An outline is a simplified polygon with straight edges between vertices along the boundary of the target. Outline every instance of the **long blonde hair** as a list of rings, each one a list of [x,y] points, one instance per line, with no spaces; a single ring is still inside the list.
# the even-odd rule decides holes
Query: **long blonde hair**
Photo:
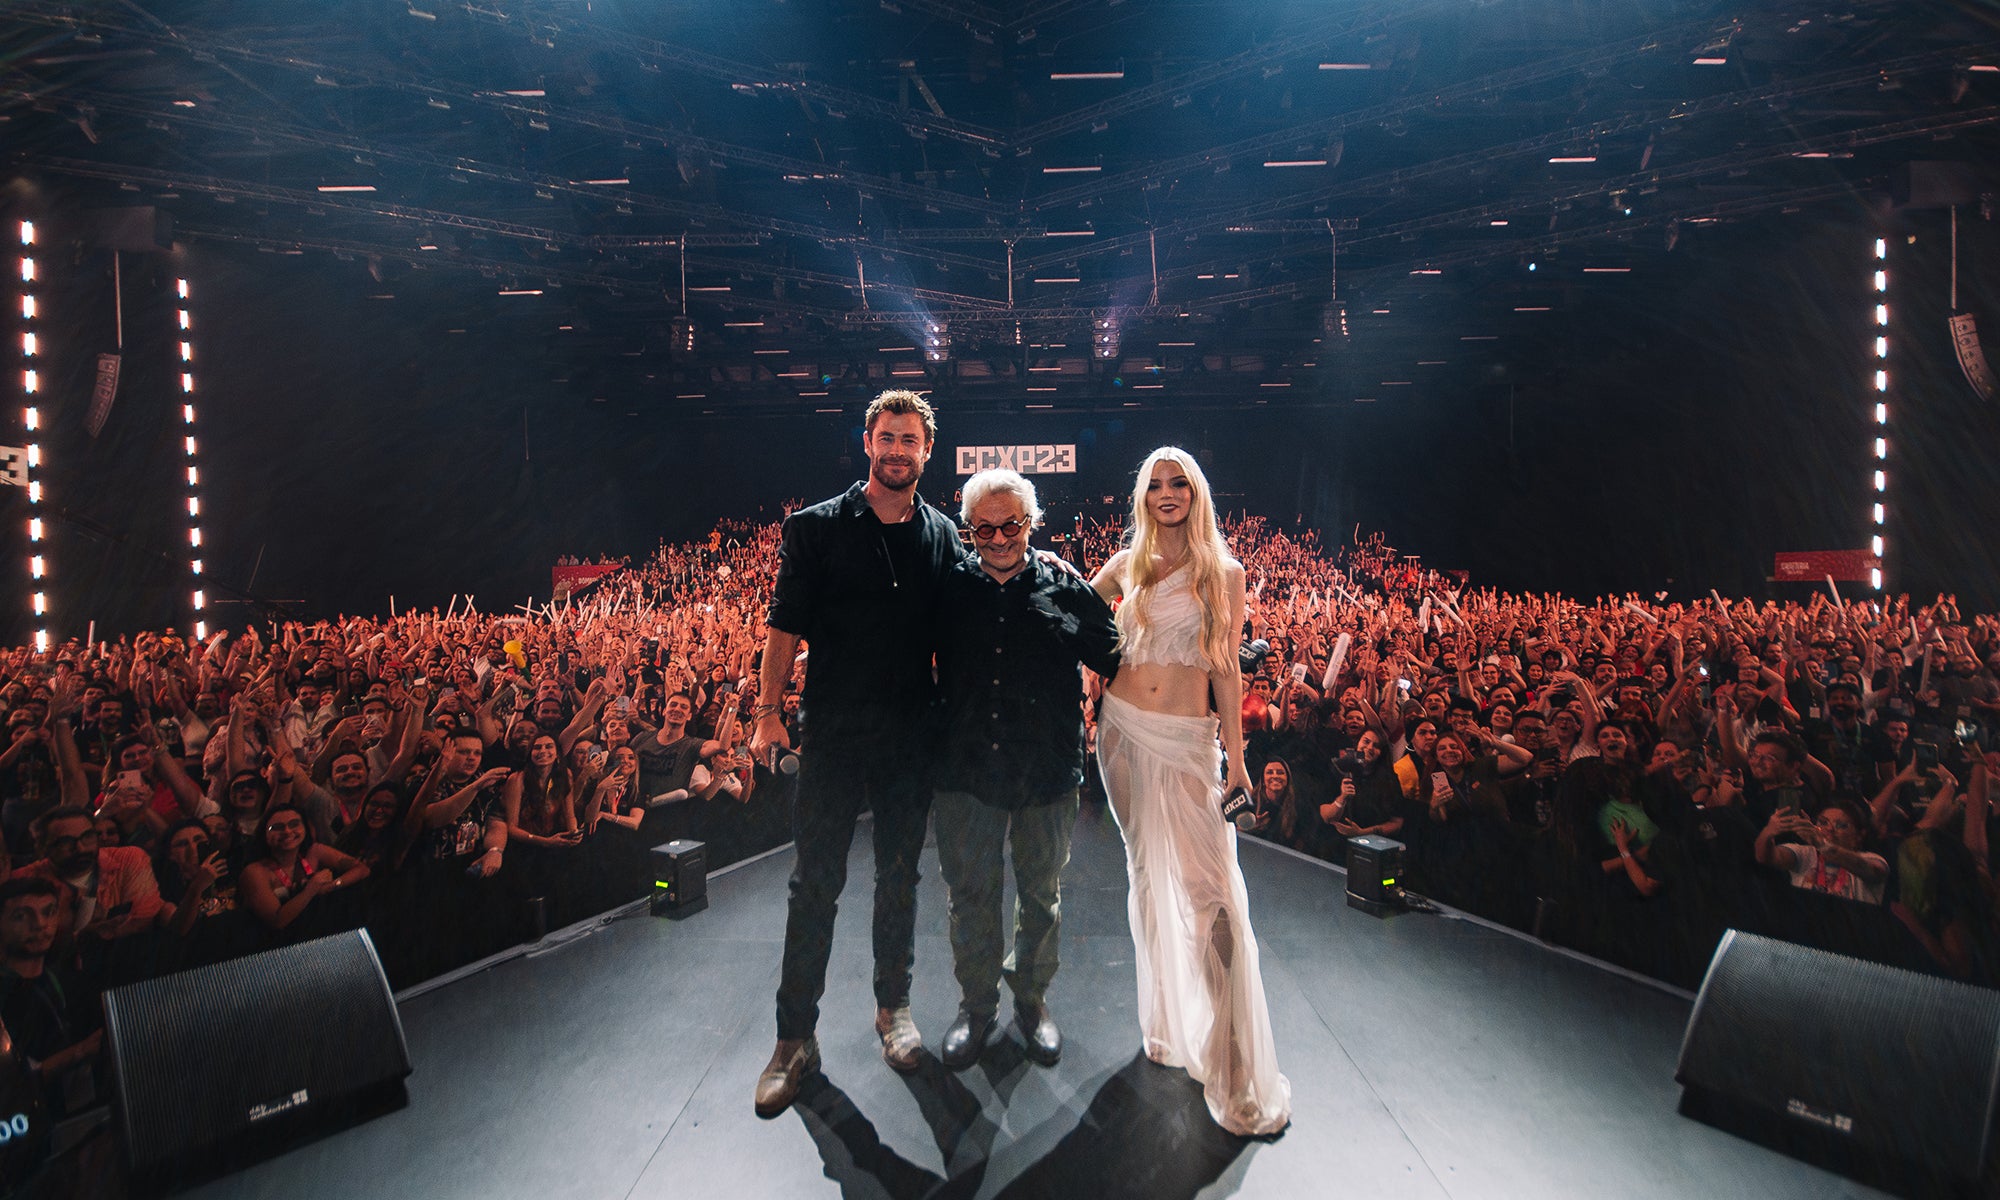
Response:
[[[1192,504],[1185,522],[1190,559],[1182,569],[1191,572],[1193,588],[1201,609],[1201,647],[1210,670],[1235,669],[1238,630],[1231,627],[1226,568],[1234,560],[1218,526],[1209,483],[1191,454],[1172,446],[1156,449],[1141,463],[1135,484],[1124,583],[1125,597],[1116,614],[1121,648],[1129,647],[1149,629],[1151,589],[1159,580],[1158,556],[1160,531],[1146,503],[1148,488],[1156,465],[1166,461],[1180,470],[1192,484]]]

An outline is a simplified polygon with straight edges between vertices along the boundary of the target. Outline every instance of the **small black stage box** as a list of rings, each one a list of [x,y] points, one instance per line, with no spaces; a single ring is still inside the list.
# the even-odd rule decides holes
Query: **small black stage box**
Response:
[[[654,916],[684,917],[707,908],[706,887],[706,848],[704,842],[678,839],[652,849],[650,855],[653,866],[654,889],[652,894],[651,911]]]
[[[1402,882],[1405,853],[1404,843],[1376,835],[1363,835],[1347,842],[1347,902],[1349,906],[1379,917],[1403,910],[1405,906]]]

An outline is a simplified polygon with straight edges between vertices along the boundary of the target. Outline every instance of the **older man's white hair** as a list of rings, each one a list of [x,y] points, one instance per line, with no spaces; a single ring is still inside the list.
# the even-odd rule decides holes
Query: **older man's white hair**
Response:
[[[964,485],[961,512],[962,519],[969,524],[974,520],[972,513],[975,508],[996,495],[1011,495],[1017,499],[1028,520],[1030,529],[1038,528],[1042,525],[1043,512],[1039,505],[1034,484],[1017,472],[1005,469],[991,469],[974,474]]]

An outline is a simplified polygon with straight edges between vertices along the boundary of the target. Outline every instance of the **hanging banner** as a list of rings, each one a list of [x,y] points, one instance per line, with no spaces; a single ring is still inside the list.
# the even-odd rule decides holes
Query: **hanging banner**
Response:
[[[28,482],[26,449],[22,447],[0,446],[0,485],[25,487]]]
[[[114,400],[118,384],[122,359],[121,355],[108,353],[98,355],[96,377],[86,423],[87,431],[92,438],[99,436],[106,422]]]
[[[559,566],[552,568],[552,587],[559,598],[581,591],[584,586],[594,582],[600,577],[619,569],[624,564],[614,563],[600,563],[569,566]]]
[[[1881,567],[1881,560],[1865,549],[1806,552],[1780,552],[1775,557],[1773,576],[1774,581],[1817,583],[1823,578],[1864,584],[1870,582],[1870,571]]]

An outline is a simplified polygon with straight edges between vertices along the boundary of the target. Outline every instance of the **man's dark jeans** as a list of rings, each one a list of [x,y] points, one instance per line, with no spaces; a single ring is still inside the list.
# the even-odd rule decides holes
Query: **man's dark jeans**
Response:
[[[787,928],[776,1008],[779,1039],[802,1039],[814,1033],[829,960],[838,899],[846,880],[848,854],[857,819],[864,808],[872,810],[875,868],[873,931],[875,997],[879,1007],[895,1007],[908,1003],[913,965],[916,891],[931,796],[926,748],[917,742],[862,753],[813,747],[802,754],[794,809],[795,867],[790,882]]]

